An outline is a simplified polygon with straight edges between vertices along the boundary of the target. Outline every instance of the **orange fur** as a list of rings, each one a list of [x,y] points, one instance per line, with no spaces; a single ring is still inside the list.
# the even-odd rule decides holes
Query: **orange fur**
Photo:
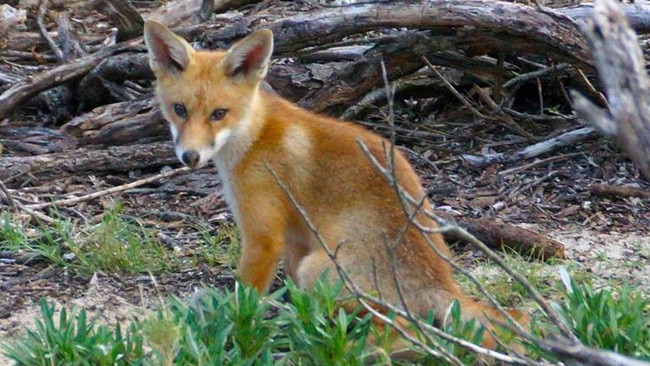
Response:
[[[493,308],[470,299],[462,293],[452,274],[452,268],[429,247],[424,236],[408,219],[394,190],[357,144],[361,140],[383,165],[387,164],[386,149],[389,145],[384,139],[356,125],[314,114],[260,89],[272,50],[272,34],[267,29],[255,32],[226,51],[195,51],[182,39],[157,22],[146,22],[145,36],[157,82],[156,93],[165,117],[170,123],[178,157],[189,166],[198,168],[214,160],[219,171],[226,199],[241,230],[242,248],[239,277],[264,292],[273,279],[277,263],[282,259],[287,273],[300,287],[311,288],[326,269],[333,278],[338,278],[334,265],[278,182],[286,188],[305,211],[331,250],[338,248],[337,261],[363,291],[380,295],[391,304],[400,305],[400,297],[392,274],[395,267],[404,300],[410,311],[423,315],[433,309],[439,321],[455,298],[459,300],[465,317],[478,319],[490,328],[485,316],[504,322],[503,317]],[[416,200],[424,199],[425,208],[429,205],[418,177],[403,155],[395,151],[395,174],[400,185]],[[429,239],[446,256],[450,252],[440,234],[430,234]],[[415,216],[423,226],[436,227],[436,223],[421,213]],[[486,345],[494,347],[494,340],[488,337]],[[386,249],[394,245],[392,254]]]

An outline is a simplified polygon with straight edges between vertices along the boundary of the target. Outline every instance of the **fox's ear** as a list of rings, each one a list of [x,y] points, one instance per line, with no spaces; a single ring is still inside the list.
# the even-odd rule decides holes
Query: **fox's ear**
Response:
[[[145,22],[144,29],[144,38],[150,57],[150,65],[156,75],[160,72],[181,72],[186,69],[190,61],[190,56],[193,51],[192,47],[182,38],[176,35],[164,25],[155,21],[150,20]]]
[[[240,76],[246,78],[251,78],[256,81],[263,79],[266,75],[270,58],[273,51],[273,35],[271,31],[267,29],[262,29],[254,32],[245,38],[239,41],[229,49],[222,63],[226,70],[226,73],[231,76]]]

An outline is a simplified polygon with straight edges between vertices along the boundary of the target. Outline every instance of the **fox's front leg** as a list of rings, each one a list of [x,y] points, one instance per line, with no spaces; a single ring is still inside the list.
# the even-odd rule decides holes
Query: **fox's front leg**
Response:
[[[239,276],[242,281],[250,284],[254,287],[261,293],[266,291],[270,285],[274,276],[282,251],[282,245],[277,239],[267,235],[252,235],[242,240],[242,248],[238,271]]]

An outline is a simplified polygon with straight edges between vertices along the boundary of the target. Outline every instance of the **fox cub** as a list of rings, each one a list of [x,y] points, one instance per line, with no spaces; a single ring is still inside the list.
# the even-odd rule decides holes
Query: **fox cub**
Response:
[[[159,23],[149,20],[145,25],[144,37],[150,56],[150,64],[157,78],[156,94],[165,118],[169,121],[176,154],[182,163],[192,168],[199,168],[213,161],[218,169],[224,196],[241,231],[242,250],[238,276],[261,292],[267,290],[274,276],[278,262],[282,259],[286,273],[301,287],[310,289],[326,270],[333,279],[339,279],[336,267],[306,221],[306,216],[352,281],[366,293],[376,294],[392,304],[408,307],[411,312],[424,315],[433,310],[439,323],[454,299],[459,301],[464,319],[476,318],[488,328],[492,328],[489,319],[504,322],[504,317],[494,308],[472,300],[462,293],[452,274],[452,268],[429,245],[448,256],[449,251],[440,233],[425,234],[414,225],[413,220],[423,227],[436,228],[436,223],[412,205],[404,204],[384,176],[360,147],[361,141],[382,167],[388,165],[387,142],[382,138],[356,125],[314,114],[262,89],[260,85],[266,74],[273,49],[273,34],[265,28],[254,32],[225,51],[196,51],[184,40]],[[396,181],[409,196],[429,206],[417,175],[402,154],[395,150],[393,162]],[[486,334],[485,346],[495,347],[494,339]],[[296,204],[303,208],[305,216],[298,211]],[[343,308],[356,305],[342,303]]]

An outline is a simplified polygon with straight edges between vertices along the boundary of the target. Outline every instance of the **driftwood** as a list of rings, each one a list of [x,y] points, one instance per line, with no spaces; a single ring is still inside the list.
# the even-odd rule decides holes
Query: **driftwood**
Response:
[[[575,91],[572,94],[576,111],[603,134],[612,138],[639,167],[646,180],[650,180],[650,82],[645,67],[645,61],[636,36],[629,26],[624,14],[616,3],[611,1],[597,0],[595,4],[594,20],[583,27],[586,37],[590,43],[600,79],[605,89],[609,104],[608,110],[599,108]]]

